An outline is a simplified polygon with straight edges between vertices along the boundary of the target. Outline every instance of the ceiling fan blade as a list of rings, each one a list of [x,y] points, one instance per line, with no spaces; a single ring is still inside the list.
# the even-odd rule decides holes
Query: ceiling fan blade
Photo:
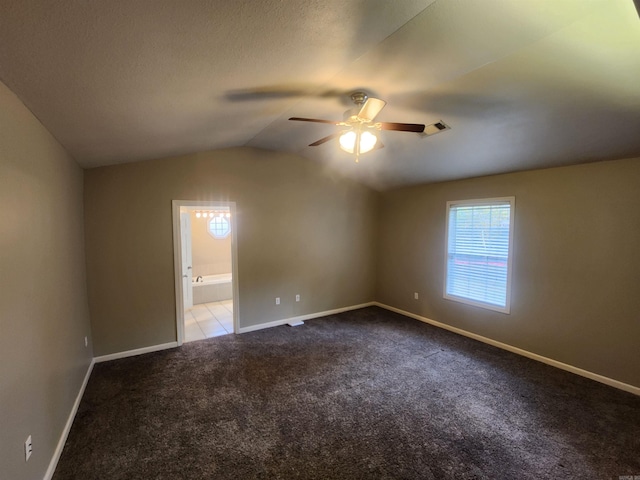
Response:
[[[338,125],[342,123],[343,122],[338,121],[319,119],[308,118],[296,117],[290,117],[289,120],[294,121],[303,121],[307,122],[324,123]]]
[[[333,134],[332,134],[322,138],[322,139],[316,141],[309,145],[310,146],[318,146],[327,142],[340,136],[343,132],[338,132]]]
[[[373,121],[375,117],[379,114],[386,104],[386,102],[382,100],[375,98],[368,98],[362,107],[360,111],[357,116],[359,120],[368,121]]]
[[[385,130],[402,131],[420,133],[424,132],[425,126],[424,124],[395,123],[385,122],[381,122],[380,125],[381,130]]]

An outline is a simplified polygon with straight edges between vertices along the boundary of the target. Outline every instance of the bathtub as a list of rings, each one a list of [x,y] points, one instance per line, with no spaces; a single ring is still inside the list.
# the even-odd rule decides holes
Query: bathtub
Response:
[[[202,277],[201,281],[197,282],[195,276],[192,281],[193,291],[193,305],[230,299],[232,298],[232,273],[224,273],[226,274],[208,275]]]

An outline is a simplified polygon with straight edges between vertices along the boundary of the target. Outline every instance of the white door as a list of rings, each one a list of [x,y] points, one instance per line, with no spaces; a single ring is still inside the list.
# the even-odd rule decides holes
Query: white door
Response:
[[[180,215],[181,225],[182,267],[182,277],[184,306],[184,310],[190,309],[193,305],[192,268],[192,251],[191,232],[190,213],[186,212],[181,212]]]

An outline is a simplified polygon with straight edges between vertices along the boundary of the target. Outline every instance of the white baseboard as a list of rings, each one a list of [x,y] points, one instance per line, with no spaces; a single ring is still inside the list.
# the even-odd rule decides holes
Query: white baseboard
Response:
[[[345,307],[288,318],[246,327],[241,327],[237,333],[245,333],[278,326],[290,323],[297,323],[306,320],[358,309],[370,306],[376,305],[376,302],[369,302],[361,304],[355,305]],[[153,352],[178,347],[178,341],[126,351],[100,356],[94,358],[95,363],[99,363]]]
[[[178,345],[177,341],[163,344],[155,345],[132,350],[126,351],[100,356],[94,358],[95,363],[99,363],[107,361],[129,357],[158,351],[177,347]]]
[[[370,306],[377,305],[377,302],[368,302],[366,303],[344,307],[326,311],[313,313],[294,317],[287,318],[257,325],[240,328],[238,333],[245,333],[278,326],[291,323],[295,323],[306,320],[340,313]]]
[[[406,311],[377,302],[372,302],[377,306],[418,320],[482,342],[499,348],[552,366],[596,381],[619,389],[640,396],[640,387],[633,386],[571,365],[527,351],[495,340],[455,327]]]
[[[51,460],[48,468],[44,476],[44,480],[51,480],[53,476],[67,439],[84,393],[95,363],[95,359],[92,359],[84,378],[83,382],[77,395],[73,406],[70,413]]]

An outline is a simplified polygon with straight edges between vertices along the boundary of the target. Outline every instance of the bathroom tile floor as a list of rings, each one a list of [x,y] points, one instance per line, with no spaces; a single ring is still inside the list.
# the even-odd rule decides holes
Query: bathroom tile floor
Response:
[[[184,342],[189,342],[233,333],[233,301],[230,299],[222,301],[195,305],[190,309],[185,311],[185,333]]]

